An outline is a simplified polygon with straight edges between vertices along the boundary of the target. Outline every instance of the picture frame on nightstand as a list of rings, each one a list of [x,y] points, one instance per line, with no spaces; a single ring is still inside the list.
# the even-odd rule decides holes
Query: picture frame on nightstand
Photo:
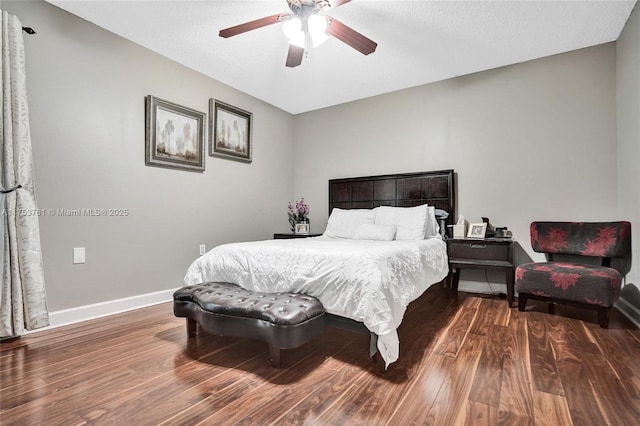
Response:
[[[309,223],[296,223],[295,226],[295,234],[298,235],[308,235],[309,233]]]
[[[467,238],[469,238],[484,239],[486,233],[487,223],[473,223],[469,225],[469,228]]]

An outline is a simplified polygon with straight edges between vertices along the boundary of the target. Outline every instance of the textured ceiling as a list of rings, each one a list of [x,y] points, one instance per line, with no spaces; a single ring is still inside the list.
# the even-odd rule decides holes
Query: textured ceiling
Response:
[[[266,16],[289,11],[285,0],[245,1],[80,1],[46,0],[51,3],[149,49],[291,113],[296,114],[410,87],[613,41],[618,38],[636,2],[632,1],[389,1],[353,0],[327,13],[378,43],[378,49],[366,57],[335,38],[310,51],[298,68],[285,68],[288,45],[279,23],[226,39],[218,37],[218,30]]]

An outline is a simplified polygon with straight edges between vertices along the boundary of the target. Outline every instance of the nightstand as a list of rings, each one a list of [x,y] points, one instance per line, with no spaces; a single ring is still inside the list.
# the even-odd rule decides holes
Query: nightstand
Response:
[[[275,239],[294,239],[299,238],[316,237],[321,235],[323,234],[303,234],[283,233],[277,233],[272,237]]]
[[[511,308],[514,297],[514,269],[513,252],[514,240],[510,238],[489,238],[485,239],[447,239],[447,251],[449,260],[451,291],[457,291],[459,281],[460,269],[469,268],[498,270],[502,270],[506,273],[507,296],[507,302]]]

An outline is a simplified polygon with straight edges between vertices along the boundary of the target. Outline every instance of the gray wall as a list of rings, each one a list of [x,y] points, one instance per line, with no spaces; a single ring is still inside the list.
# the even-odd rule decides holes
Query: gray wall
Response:
[[[618,207],[616,136],[616,46],[610,43],[603,45],[435,83],[300,115],[295,122],[295,191],[304,195],[312,207],[311,224],[326,224],[328,196],[327,179],[342,177],[453,168],[457,173],[458,210],[471,222],[481,222],[481,216],[488,216],[494,225],[508,226],[524,250],[519,257],[542,260],[542,256],[531,251],[528,226],[532,220],[578,220],[582,221],[615,220],[619,218]],[[463,270],[462,281],[485,281],[485,275]],[[490,276],[490,281],[503,283],[500,277]]]
[[[205,243],[209,248],[224,242],[272,238],[273,232],[287,230],[286,206],[293,192],[292,116],[130,42],[44,2],[23,2],[3,1],[2,8],[19,17],[24,25],[34,27],[38,34],[25,37],[27,57],[27,77],[38,206],[43,209],[126,208],[131,213],[126,217],[41,217],[40,225],[49,308],[53,311],[179,287],[187,266],[198,256],[198,244]],[[210,157],[206,157],[206,172],[198,173],[145,166],[144,152],[145,136],[144,97],[150,94],[207,113],[209,97],[219,99],[254,113],[254,161],[251,165]],[[72,247],[86,247],[86,265],[72,265]]]
[[[632,250],[631,269],[626,277],[626,281],[621,297],[636,308],[629,311],[640,323],[640,168],[640,8],[636,5],[617,43],[617,108],[618,130],[618,187],[620,216],[632,222]]]

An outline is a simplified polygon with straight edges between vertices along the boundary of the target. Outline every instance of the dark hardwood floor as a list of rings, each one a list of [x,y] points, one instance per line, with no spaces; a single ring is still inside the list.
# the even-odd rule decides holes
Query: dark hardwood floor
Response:
[[[531,302],[527,313],[508,308],[505,299],[484,298],[462,293],[454,300],[438,285],[411,304],[399,331],[401,342],[401,359],[384,372],[382,362],[374,363],[368,358],[368,337],[328,328],[320,337],[295,350],[284,351],[281,370],[270,368],[267,345],[258,341],[203,335],[187,340],[184,319],[173,317],[171,303],[33,334],[0,345],[0,422],[4,425],[104,425],[125,424],[148,425],[236,424],[399,425],[501,425],[637,425],[640,418],[640,331],[614,310],[608,331],[598,327],[594,312],[557,306],[555,315],[547,315],[545,304]]]

